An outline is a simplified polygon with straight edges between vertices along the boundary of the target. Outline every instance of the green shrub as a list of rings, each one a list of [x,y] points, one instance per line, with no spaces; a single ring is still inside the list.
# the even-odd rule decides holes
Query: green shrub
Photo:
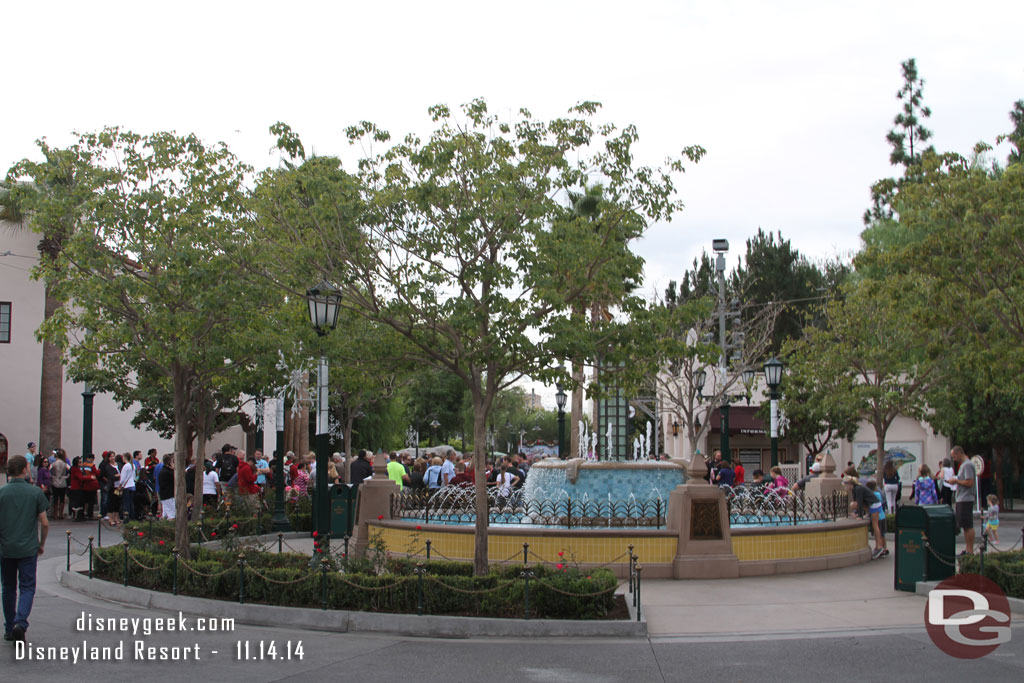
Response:
[[[309,569],[310,557],[292,553],[277,554],[242,548],[236,552],[198,548],[189,562],[179,561],[177,580],[179,594],[236,601],[239,594],[239,552],[245,557],[245,602],[308,607],[321,607],[324,575],[320,569]],[[504,617],[523,617],[527,583],[522,579],[523,565],[496,567],[487,576],[473,576],[472,564],[444,561],[424,562],[427,573],[423,578],[423,612],[429,614]],[[420,579],[415,573],[416,562],[405,558],[388,560],[384,573],[366,572],[370,565],[358,559],[328,558],[327,587],[329,609],[409,613],[417,612]],[[533,618],[593,619],[606,617],[614,605],[615,576],[608,569],[596,569],[589,573],[573,568],[557,569],[544,565],[530,567],[530,611]],[[154,590],[171,591],[174,579],[174,559],[165,547],[137,545],[129,546],[128,584]],[[99,558],[94,564],[96,576],[121,583],[124,577],[124,548],[117,546],[97,550]]]
[[[1024,550],[1006,552],[990,552],[985,555],[984,572],[980,571],[980,555],[965,555],[960,558],[959,572],[980,574],[991,580],[999,586],[1008,597],[1024,599]]]

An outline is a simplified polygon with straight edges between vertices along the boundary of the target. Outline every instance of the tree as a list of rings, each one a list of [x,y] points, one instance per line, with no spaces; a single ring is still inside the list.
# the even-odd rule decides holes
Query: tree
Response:
[[[44,161],[22,160],[9,170],[4,188],[0,188],[0,220],[38,232],[41,237],[37,248],[45,267],[54,268],[65,241],[74,229],[87,187],[74,163],[75,153],[70,150],[54,149],[43,139],[37,142]],[[63,387],[63,371],[59,346],[43,338],[40,387],[39,453],[48,453],[61,446]],[[47,281],[44,288],[44,323],[58,313],[63,304]]]
[[[1008,158],[1008,164],[1018,164],[1024,162],[1024,100],[1018,100],[1009,114],[1011,121],[1014,125],[1014,130],[1007,134],[998,137],[997,142],[1007,141],[1011,143],[1012,148]]]
[[[650,348],[637,348],[632,354],[635,364],[654,384],[655,393],[663,399],[661,410],[682,426],[692,452],[696,452],[699,441],[709,429],[711,413],[737,391],[743,372],[747,370],[761,371],[769,349],[780,305],[774,302],[742,307],[733,323],[731,334],[725,342],[731,347],[724,351],[720,345],[718,316],[711,296],[682,299],[674,284],[670,283],[664,303],[656,304],[638,318],[637,325],[643,332],[636,337]],[[685,291],[696,292],[706,288],[694,285],[695,278],[689,273],[684,278]],[[707,373],[703,387],[699,387],[696,379],[699,372]],[[730,358],[724,374],[720,362],[722,355]]]
[[[871,190],[873,207],[865,212],[864,221],[866,225],[893,218],[892,199],[904,182],[913,181],[925,153],[934,153],[934,147],[924,147],[924,143],[931,138],[932,132],[924,127],[923,120],[931,116],[931,109],[922,105],[924,80],[919,78],[915,60],[911,58],[901,64],[904,83],[895,95],[902,104],[902,110],[894,119],[895,126],[887,135],[887,140],[892,148],[890,159],[891,165],[902,165],[904,169],[903,179],[888,178],[880,180],[873,185]]]
[[[72,375],[104,382],[119,400],[135,395],[124,378],[158,378],[172,387],[175,440],[175,500],[179,510],[185,510],[185,473],[190,414],[200,413],[195,425],[201,449],[214,411],[211,397],[219,392],[237,396],[230,386],[244,376],[254,357],[263,352],[261,326],[273,327],[269,313],[279,298],[245,277],[247,271],[240,266],[250,243],[245,227],[245,169],[223,145],[208,147],[195,137],[164,133],[142,136],[115,128],[82,136],[67,151],[76,174],[87,181],[88,192],[55,262],[41,262],[40,271],[60,299],[74,302],[43,324],[39,334],[60,346]],[[187,556],[189,547],[186,515],[181,514],[176,521],[176,547]],[[53,210],[43,197],[39,210]]]
[[[343,292],[343,306],[389,327],[407,340],[412,359],[450,372],[461,379],[473,404],[474,467],[483,473],[488,420],[498,393],[527,375],[539,380],[567,379],[550,351],[558,347],[560,357],[595,357],[583,352],[594,340],[570,315],[580,302],[589,302],[593,284],[639,276],[635,258],[624,272],[619,245],[642,233],[648,222],[666,219],[682,206],[674,197],[673,174],[683,170],[682,161],[670,159],[665,170],[632,167],[636,130],[592,123],[598,104],[582,103],[570,110],[571,117],[542,123],[523,110],[509,123],[489,113],[482,99],[463,106],[463,120],[457,120],[448,107],[439,104],[429,110],[437,128],[426,141],[411,135],[384,152],[361,160],[358,179],[308,161],[297,167],[305,179],[278,196],[277,209],[264,216],[272,249],[279,252],[281,263],[312,263]],[[563,201],[566,191],[581,186],[590,174],[601,177],[606,198],[601,221],[594,224],[574,217]],[[475,570],[487,571],[488,500],[483,477],[476,481]],[[391,138],[370,122],[349,128],[349,138],[368,149]],[[686,155],[695,161],[704,151],[691,147]],[[298,147],[286,141],[298,162]]]
[[[800,376],[822,378],[816,381],[833,383],[832,392],[847,392],[832,399],[843,404],[855,405],[859,415],[873,426],[876,436],[876,453],[882,458],[887,431],[897,416],[921,417],[925,409],[925,396],[940,376],[944,366],[942,359],[949,337],[948,330],[920,325],[926,299],[918,287],[912,287],[909,279],[903,279],[899,285],[866,278],[846,288],[843,299],[829,302],[823,309],[823,327],[807,327],[805,340],[795,348],[789,362],[800,369]],[[844,370],[851,382],[826,379],[830,375]],[[882,467],[878,465],[876,475],[881,487]]]
[[[780,309],[774,324],[769,352],[773,356],[780,356],[784,343],[800,338],[806,314],[827,294],[827,283],[825,274],[782,237],[781,231],[774,235],[759,228],[757,234],[746,242],[747,249],[743,265],[736,272],[736,277],[740,280],[744,295],[743,302],[747,304],[777,304]]]
[[[785,381],[781,385],[780,407],[787,419],[787,437],[803,446],[810,457],[836,446],[839,440],[853,440],[859,425],[860,411],[856,381],[849,367],[835,364],[844,360],[840,355],[814,354],[807,347],[809,340],[801,338],[787,343],[782,356],[787,358]]]

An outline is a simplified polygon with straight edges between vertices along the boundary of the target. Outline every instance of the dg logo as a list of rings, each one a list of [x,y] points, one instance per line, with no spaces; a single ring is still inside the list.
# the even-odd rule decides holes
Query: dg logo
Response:
[[[977,574],[962,574],[943,581],[934,589],[929,592],[925,610],[925,622],[928,633],[934,644],[948,655],[962,659],[976,659],[992,653],[1000,644],[1010,641],[1011,636],[1009,603],[1003,591],[991,580]]]

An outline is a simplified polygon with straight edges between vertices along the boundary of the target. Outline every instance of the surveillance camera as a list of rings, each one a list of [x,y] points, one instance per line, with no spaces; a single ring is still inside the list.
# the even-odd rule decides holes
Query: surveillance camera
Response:
[[[713,239],[713,250],[716,252],[723,253],[729,251],[729,245],[728,240],[724,239]]]

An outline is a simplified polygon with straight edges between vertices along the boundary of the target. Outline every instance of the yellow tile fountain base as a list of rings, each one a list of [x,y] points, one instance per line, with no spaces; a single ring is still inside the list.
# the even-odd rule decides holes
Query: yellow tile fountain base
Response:
[[[491,528],[488,535],[488,557],[491,563],[518,563],[523,561],[524,544],[528,544],[529,562],[567,563],[585,566],[610,565],[619,575],[627,572],[629,545],[645,568],[645,574],[653,578],[671,576],[671,565],[677,551],[677,534],[667,530],[540,529],[530,532]],[[845,566],[869,559],[867,523],[849,520],[817,526],[812,530],[805,526],[738,529],[731,536],[733,551],[739,560],[741,576],[808,571]],[[390,554],[424,556],[427,539],[431,541],[431,557],[471,561],[474,555],[475,532],[472,527],[453,527],[438,525],[412,525],[397,521],[383,521],[369,524],[371,535],[379,533]]]

